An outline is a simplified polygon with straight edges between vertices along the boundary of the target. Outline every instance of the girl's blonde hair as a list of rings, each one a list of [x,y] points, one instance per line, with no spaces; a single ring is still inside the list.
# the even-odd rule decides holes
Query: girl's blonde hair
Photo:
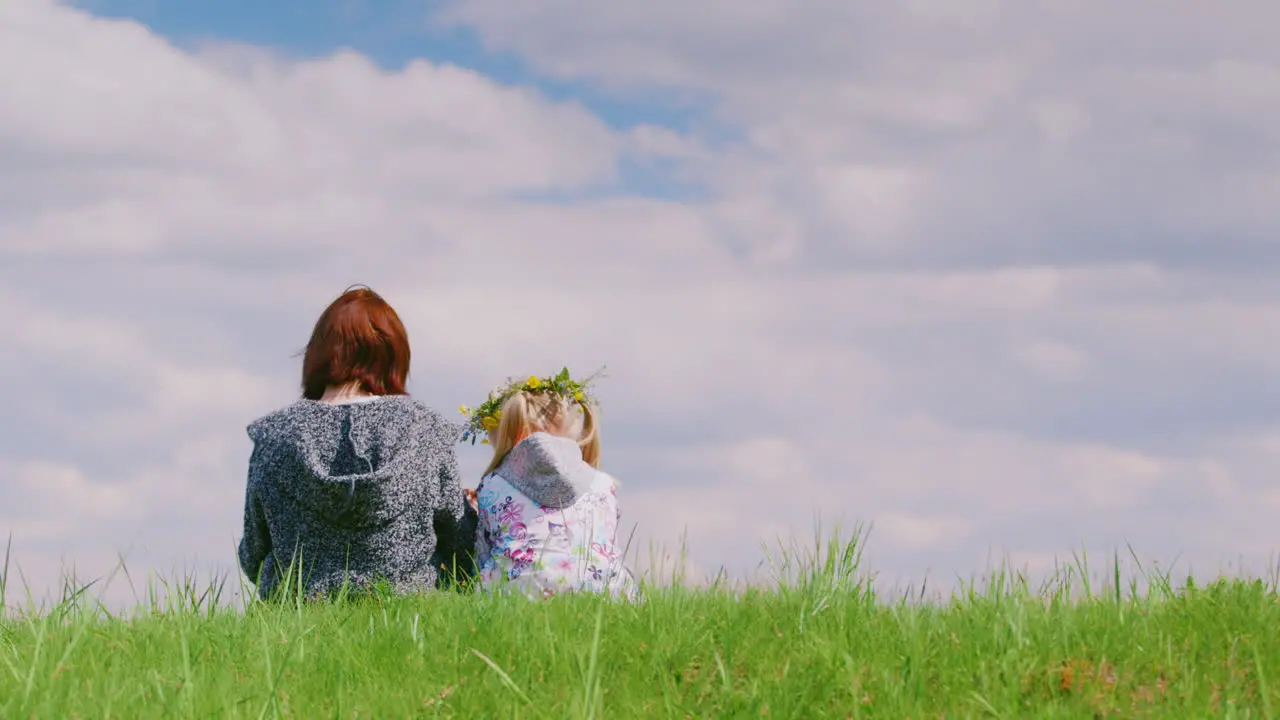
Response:
[[[494,451],[493,459],[484,473],[486,476],[497,469],[510,451],[526,437],[538,431],[574,439],[581,449],[584,461],[598,469],[600,458],[600,442],[596,412],[590,403],[578,403],[558,393],[550,392],[532,393],[519,389],[503,403],[498,427],[487,435]]]

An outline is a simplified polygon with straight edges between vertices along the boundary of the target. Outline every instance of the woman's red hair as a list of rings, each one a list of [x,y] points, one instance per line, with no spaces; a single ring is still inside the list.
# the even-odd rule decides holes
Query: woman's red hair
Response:
[[[313,400],[321,399],[327,387],[357,383],[362,391],[374,395],[404,395],[410,363],[410,349],[406,331],[395,310],[377,293],[366,287],[354,287],[344,292],[327,307],[318,320],[304,354],[302,376],[303,397]]]

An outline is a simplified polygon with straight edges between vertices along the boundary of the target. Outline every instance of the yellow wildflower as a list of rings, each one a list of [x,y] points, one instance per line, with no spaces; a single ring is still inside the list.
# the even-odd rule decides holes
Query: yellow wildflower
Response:
[[[494,419],[501,420],[502,416],[502,410],[498,408],[493,415]]]
[[[535,390],[541,387],[542,383],[541,379],[535,376],[530,376],[526,382],[526,388],[531,390]]]
[[[492,416],[487,416],[482,419],[482,425],[486,431],[494,431],[499,425],[499,420]]]
[[[480,444],[486,445],[490,444],[488,439],[486,438],[485,438],[480,441]]]
[[[469,415],[471,412],[470,408],[464,404],[459,406],[459,412],[464,415]]]
[[[585,400],[584,395],[580,390],[573,395],[575,401],[581,403]]]

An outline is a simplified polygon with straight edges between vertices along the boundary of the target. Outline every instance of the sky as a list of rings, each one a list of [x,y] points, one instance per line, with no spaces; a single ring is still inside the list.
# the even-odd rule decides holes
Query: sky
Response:
[[[62,574],[99,578],[125,559],[132,574],[231,571],[242,519],[249,421],[297,398],[301,350],[323,306],[354,282],[372,285],[400,311],[414,348],[410,392],[444,412],[479,401],[503,377],[608,367],[600,387],[605,469],[620,479],[623,524],[643,558],[685,555],[691,576],[760,574],[764,542],[812,539],[815,528],[870,526],[863,561],[885,587],[946,586],[1004,562],[1037,576],[1083,552],[1102,565],[1111,553],[1193,574],[1269,573],[1277,543],[1280,380],[1280,51],[1270,37],[1280,6],[1257,0],[1221,5],[1103,0],[788,0],[656,0],[228,1],[7,0],[0,4],[0,386],[0,534],[12,536],[13,559],[36,597],[56,587]],[[482,447],[458,449],[469,486],[488,460]]]

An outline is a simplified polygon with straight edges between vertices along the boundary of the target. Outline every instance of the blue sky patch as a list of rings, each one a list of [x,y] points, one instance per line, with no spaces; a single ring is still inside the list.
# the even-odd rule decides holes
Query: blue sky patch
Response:
[[[320,57],[348,47],[367,56],[384,69],[394,70],[417,58],[471,68],[503,84],[535,87],[547,97],[558,101],[577,99],[613,128],[624,129],[647,123],[686,132],[706,109],[696,101],[650,92],[629,97],[601,91],[582,82],[557,80],[534,74],[523,60],[512,54],[487,52],[473,31],[463,28],[442,29],[429,20],[441,3],[418,0],[333,0],[325,2],[302,0],[180,0],[82,0],[77,4],[99,16],[134,19],[183,47],[220,40],[270,47],[292,57]]]

